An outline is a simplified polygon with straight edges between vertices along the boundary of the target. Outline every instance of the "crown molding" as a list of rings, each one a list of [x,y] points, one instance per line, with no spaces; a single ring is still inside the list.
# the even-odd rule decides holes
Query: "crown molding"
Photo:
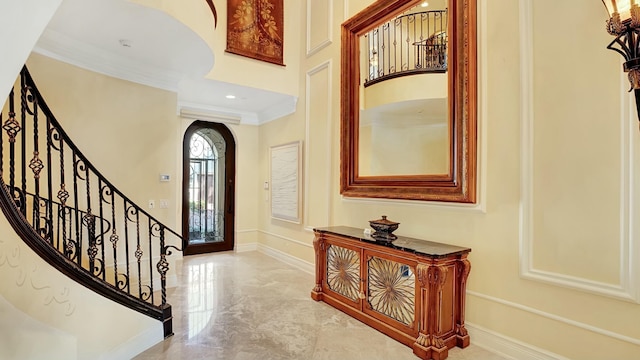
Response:
[[[241,123],[241,117],[234,115],[229,115],[195,108],[185,107],[180,107],[179,114],[182,118],[196,120],[200,120],[216,122],[230,124],[236,124],[236,125]]]
[[[283,117],[293,113],[296,111],[298,97],[290,95],[287,95],[285,99],[279,102],[274,104],[263,110],[258,113],[258,125],[262,125],[272,121]]]
[[[189,119],[210,121],[227,123],[231,124],[254,125],[259,125],[258,114],[253,112],[247,112],[239,111],[235,109],[216,106],[201,103],[185,101],[178,101],[178,113],[181,117]]]
[[[48,57],[68,63],[88,70],[124,80],[170,91],[177,92],[179,82],[185,74],[169,69],[159,67],[126,58],[92,45],[75,40],[65,35],[50,29],[46,29],[40,38],[33,51]]]

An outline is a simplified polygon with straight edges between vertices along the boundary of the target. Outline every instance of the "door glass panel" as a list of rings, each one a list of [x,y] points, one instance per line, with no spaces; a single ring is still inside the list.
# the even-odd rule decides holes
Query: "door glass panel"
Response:
[[[333,245],[329,245],[327,249],[327,284],[329,289],[346,297],[354,301],[358,300],[358,296],[360,283],[360,260],[359,253],[353,250],[348,249]]]
[[[226,144],[224,138],[216,131],[212,129],[200,129],[191,136],[189,159],[190,168],[189,181],[189,244],[198,244],[224,241],[225,159]]]
[[[409,326],[413,324],[415,316],[415,275],[413,270],[410,266],[393,261],[375,257],[371,257],[368,261],[368,295],[367,300],[371,308],[376,311]]]

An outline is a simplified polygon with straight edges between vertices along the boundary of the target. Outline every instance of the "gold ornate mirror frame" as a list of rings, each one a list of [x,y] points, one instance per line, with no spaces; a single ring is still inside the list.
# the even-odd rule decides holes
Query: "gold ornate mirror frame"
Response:
[[[448,55],[448,101],[450,150],[448,174],[401,175],[385,176],[360,176],[358,172],[359,126],[360,80],[359,37],[379,25],[389,20],[421,2],[420,0],[378,0],[342,24],[342,42],[341,65],[342,69],[341,92],[341,195],[348,197],[381,198],[469,203],[476,203],[477,143],[477,89],[476,0],[448,0],[448,32],[449,36]],[[411,161],[411,153],[407,156],[397,161]]]

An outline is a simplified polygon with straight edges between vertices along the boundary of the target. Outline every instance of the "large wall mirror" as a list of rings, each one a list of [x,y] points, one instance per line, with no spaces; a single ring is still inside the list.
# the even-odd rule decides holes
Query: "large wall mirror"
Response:
[[[477,114],[476,65],[476,0],[378,0],[342,24],[341,143],[341,193],[345,196],[476,203],[476,118]]]

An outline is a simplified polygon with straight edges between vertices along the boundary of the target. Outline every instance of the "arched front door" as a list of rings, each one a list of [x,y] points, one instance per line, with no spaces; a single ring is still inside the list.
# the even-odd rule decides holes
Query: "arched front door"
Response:
[[[185,134],[183,142],[183,202],[182,211],[184,246],[184,255],[197,254],[218,251],[232,250],[234,246],[234,225],[235,143],[232,135],[228,128],[222,124],[197,121],[190,125]]]

